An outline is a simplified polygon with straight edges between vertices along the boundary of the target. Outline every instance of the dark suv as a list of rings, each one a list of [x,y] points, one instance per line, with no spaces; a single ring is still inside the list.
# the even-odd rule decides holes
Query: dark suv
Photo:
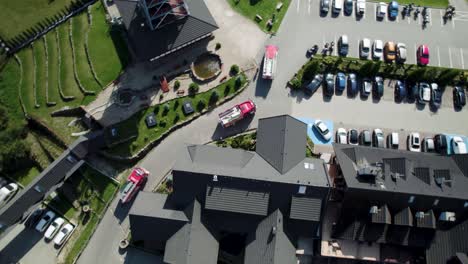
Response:
[[[447,140],[445,135],[441,134],[436,134],[434,138],[435,151],[440,154],[447,154]]]

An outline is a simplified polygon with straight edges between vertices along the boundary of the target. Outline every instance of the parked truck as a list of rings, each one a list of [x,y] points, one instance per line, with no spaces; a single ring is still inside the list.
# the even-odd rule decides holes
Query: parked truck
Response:
[[[242,120],[245,116],[254,114],[256,110],[256,106],[252,100],[248,100],[229,109],[224,112],[219,114],[219,123],[224,127],[228,127],[234,125],[237,121]]]
[[[121,202],[123,204],[128,202],[132,200],[132,199],[141,188],[142,188],[146,181],[148,176],[149,176],[149,172],[145,169],[140,167],[136,167],[132,172],[127,179],[127,180],[120,192]]]

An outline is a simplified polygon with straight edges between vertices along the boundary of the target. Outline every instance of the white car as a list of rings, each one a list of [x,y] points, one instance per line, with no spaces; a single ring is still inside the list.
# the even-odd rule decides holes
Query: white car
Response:
[[[397,61],[401,63],[405,62],[407,58],[407,52],[406,45],[403,43],[397,43]]]
[[[53,238],[57,232],[62,226],[64,223],[65,222],[63,218],[59,217],[57,217],[50,225],[47,229],[45,233],[44,237],[49,240]]]
[[[407,145],[409,150],[413,152],[420,152],[421,150],[421,141],[420,134],[416,132],[413,132],[409,135]]]
[[[63,228],[61,228],[57,235],[55,237],[54,242],[56,246],[61,246],[71,233],[73,231],[74,227],[70,224],[66,224]]]
[[[452,138],[452,146],[454,154],[464,154],[468,153],[467,150],[466,145],[462,138],[458,136],[456,136]]]
[[[338,128],[337,132],[336,133],[336,142],[340,144],[347,144],[347,133],[345,129],[343,128]]]
[[[39,221],[35,228],[37,231],[42,233],[48,226],[53,220],[55,216],[55,213],[52,211],[48,211],[47,213],[43,215],[43,216]]]
[[[399,134],[397,132],[393,132],[388,136],[387,140],[387,144],[388,148],[397,149],[399,148]]]
[[[373,134],[373,146],[376,147],[380,148],[384,148],[384,134],[382,130],[377,128],[378,129],[374,129]]]
[[[332,135],[327,126],[324,122],[320,120],[316,120],[314,123],[314,127],[326,141],[329,141],[331,139]]]
[[[376,14],[378,18],[382,19],[386,16],[388,7],[387,8],[387,4],[383,2],[379,2],[377,8],[376,12],[378,13]]]
[[[357,0],[356,3],[356,14],[360,15],[360,16],[364,15],[366,7],[366,1],[364,0]]]
[[[371,43],[370,39],[366,38],[365,38],[361,40],[359,44],[359,55],[361,59],[367,59],[367,56],[368,58],[371,47]]]
[[[0,206],[4,204],[10,199],[14,196],[18,189],[18,185],[15,183],[10,183],[10,184],[3,186],[0,190]]]
[[[381,40],[375,40],[372,47],[372,55],[373,59],[379,60],[382,59],[383,55],[383,41]]]
[[[427,137],[423,139],[423,151],[426,152],[434,152],[435,150],[435,146],[434,139],[429,137]]]

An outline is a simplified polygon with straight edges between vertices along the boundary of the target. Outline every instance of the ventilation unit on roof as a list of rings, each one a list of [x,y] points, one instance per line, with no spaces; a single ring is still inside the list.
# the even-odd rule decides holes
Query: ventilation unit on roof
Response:
[[[424,218],[425,214],[424,212],[420,211],[415,213],[415,217],[420,219]]]
[[[377,214],[379,210],[378,207],[379,206],[371,206],[369,213],[372,214]]]
[[[217,175],[213,175],[213,181],[216,182],[218,181],[218,176]]]
[[[442,212],[440,216],[439,215],[439,220],[442,221],[450,222],[454,222],[456,221],[456,217],[454,212],[450,212],[446,211],[447,212]]]
[[[274,226],[273,225],[271,232],[272,235],[276,235],[277,231],[277,228]]]
[[[396,182],[398,178],[403,178],[403,175],[399,173],[395,172],[396,173],[390,173],[391,179]]]
[[[435,182],[438,186],[443,187],[441,186],[445,183],[451,183],[452,181],[453,180],[449,180],[444,177],[437,177],[435,178]]]
[[[381,167],[373,166],[365,166],[367,167],[362,167],[358,169],[357,173],[358,177],[370,180],[374,180],[382,173],[382,169]]]
[[[306,192],[307,187],[305,186],[299,186],[299,188],[298,193],[301,194],[305,194]]]

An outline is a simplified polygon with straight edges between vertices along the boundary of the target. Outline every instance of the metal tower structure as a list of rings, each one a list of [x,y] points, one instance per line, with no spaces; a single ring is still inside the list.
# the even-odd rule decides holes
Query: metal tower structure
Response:
[[[155,30],[175,21],[183,18],[189,15],[189,9],[184,0],[140,0],[141,6],[149,27],[151,30]]]

